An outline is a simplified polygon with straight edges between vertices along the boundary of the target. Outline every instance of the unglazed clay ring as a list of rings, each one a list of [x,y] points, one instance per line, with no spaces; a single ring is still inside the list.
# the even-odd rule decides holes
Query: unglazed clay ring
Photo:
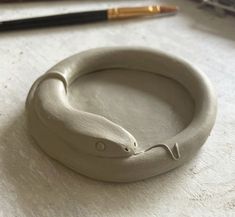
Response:
[[[68,58],[54,66],[34,83],[29,93],[26,104],[30,131],[35,140],[48,155],[62,163],[68,167],[82,174],[95,179],[107,181],[122,182],[136,181],[157,175],[168,171],[179,166],[192,157],[195,153],[203,144],[207,138],[214,124],[216,115],[216,98],[212,87],[206,76],[194,68],[186,62],[177,58],[161,52],[142,48],[132,48],[117,47],[113,48],[103,48],[86,51]],[[141,71],[152,76],[161,76],[165,79],[170,79],[178,84],[183,86],[192,98],[194,107],[192,118],[185,128],[178,132],[173,136],[144,149],[138,148],[138,141],[128,130],[116,123],[98,114],[80,110],[73,106],[68,99],[68,94],[71,86],[76,80],[93,73],[98,73],[103,70],[115,70],[113,69],[124,70]],[[169,96],[174,98],[174,93],[172,92]]]

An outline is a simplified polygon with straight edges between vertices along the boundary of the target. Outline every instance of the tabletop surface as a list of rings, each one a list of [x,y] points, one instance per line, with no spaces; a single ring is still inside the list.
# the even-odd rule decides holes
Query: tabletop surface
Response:
[[[130,217],[141,216],[154,217],[158,216],[205,217],[230,217],[235,216],[235,85],[235,17],[219,18],[212,10],[199,10],[195,1],[177,0],[161,2],[176,4],[182,9],[178,15],[170,17],[151,19],[132,20],[125,22],[103,23],[79,26],[34,30],[6,33],[0,33],[0,172],[0,217],[88,217]],[[216,123],[210,137],[195,158],[183,166],[165,174],[143,181],[126,184],[118,184],[104,183],[89,179],[70,170],[46,156],[38,147],[28,133],[26,122],[24,103],[30,87],[35,79],[60,60],[71,55],[84,50],[104,46],[120,46],[130,45],[143,46],[161,50],[178,56],[187,60],[207,74],[216,90],[218,98],[218,113]],[[0,20],[80,10],[90,10],[121,5],[138,5],[150,3],[156,3],[156,1],[96,1],[88,1],[26,3],[0,5]]]

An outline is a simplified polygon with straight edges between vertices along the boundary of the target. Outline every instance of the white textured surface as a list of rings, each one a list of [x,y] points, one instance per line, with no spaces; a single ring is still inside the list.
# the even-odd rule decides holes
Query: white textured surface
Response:
[[[235,216],[235,99],[235,31],[234,26],[235,18],[229,17],[225,19],[218,18],[212,13],[196,9],[196,4],[185,0],[164,1],[178,4],[181,8],[181,13],[174,17],[123,22],[95,24],[91,25],[11,33],[0,33],[0,179],[0,217],[57,217],[94,216],[115,217],[120,216],[124,217],[145,216],[152,217],[156,216],[209,217],[230,217]],[[51,160],[37,147],[32,139],[27,133],[24,110],[24,103],[28,90],[35,79],[60,60],[70,55],[86,49],[105,45],[140,45],[160,49],[180,56],[190,61],[209,76],[217,91],[219,107],[216,125],[211,136],[199,153],[193,160],[184,166],[166,174],[145,181],[128,184],[117,184],[103,183],[88,179],[69,170],[58,163]],[[0,20],[11,18],[76,10],[82,10],[100,8],[116,5],[127,5],[127,1],[103,1],[98,4],[94,1],[80,1],[76,3],[40,3],[23,5],[19,4],[0,6]],[[145,1],[128,1],[133,4],[141,4]]]

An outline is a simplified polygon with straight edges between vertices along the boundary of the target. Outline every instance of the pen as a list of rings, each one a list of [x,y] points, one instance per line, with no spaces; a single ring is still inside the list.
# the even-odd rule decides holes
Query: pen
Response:
[[[175,14],[178,9],[176,6],[146,6],[144,7],[135,7],[119,8],[115,8],[104,10],[91,11],[63,14],[53,15],[41,17],[37,17],[21,19],[5,21],[0,22],[0,31],[18,30],[23,29],[41,28],[46,27],[58,26],[67,25],[82,24],[101,21],[117,20],[137,17],[157,15],[160,14]]]

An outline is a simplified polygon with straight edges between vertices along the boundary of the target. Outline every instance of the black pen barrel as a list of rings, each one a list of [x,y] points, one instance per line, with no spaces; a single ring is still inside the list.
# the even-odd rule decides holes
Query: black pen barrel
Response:
[[[85,12],[73,13],[58,15],[54,15],[42,17],[29,18],[23,19],[6,21],[0,22],[0,31],[5,31],[10,30],[39,28],[55,26],[69,25],[80,24],[102,21],[108,20],[107,10],[101,10],[99,11],[91,11]]]

